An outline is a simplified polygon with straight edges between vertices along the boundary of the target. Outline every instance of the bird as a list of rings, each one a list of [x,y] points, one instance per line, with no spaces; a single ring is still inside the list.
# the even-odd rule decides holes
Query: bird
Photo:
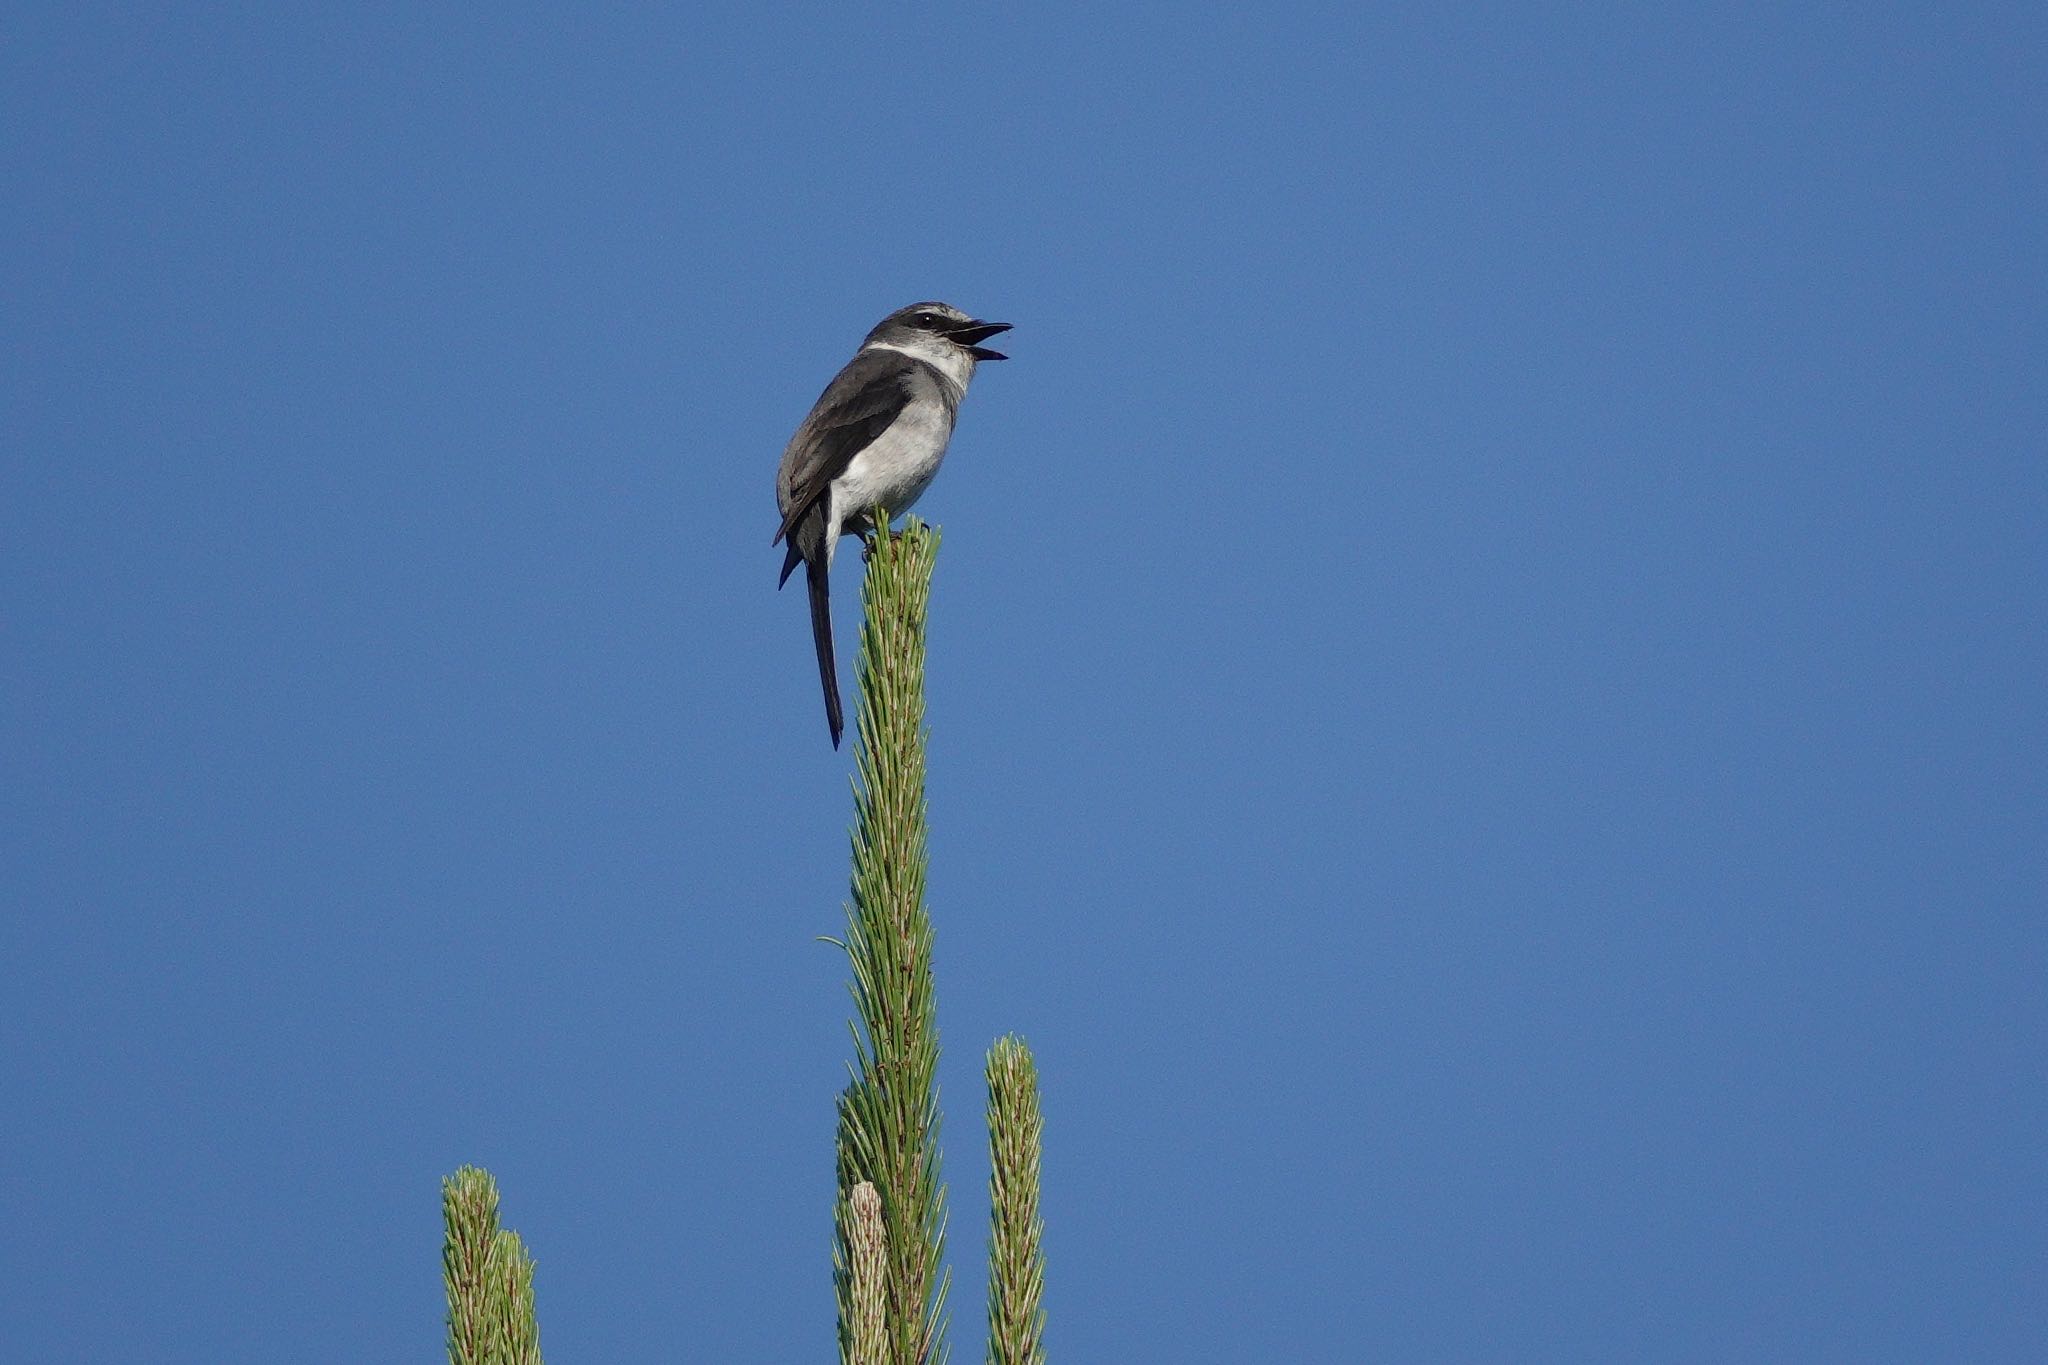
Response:
[[[832,743],[838,748],[844,726],[836,673],[829,605],[829,570],[840,536],[869,534],[878,508],[891,515],[907,511],[932,481],[946,452],[959,406],[979,362],[1008,358],[980,344],[1013,325],[981,320],[940,301],[924,301],[892,311],[868,333],[854,357],[833,377],[787,445],[777,470],[776,497],[781,520],[770,545],[788,543],[777,589],[785,584],[799,563],[804,565],[813,632]]]

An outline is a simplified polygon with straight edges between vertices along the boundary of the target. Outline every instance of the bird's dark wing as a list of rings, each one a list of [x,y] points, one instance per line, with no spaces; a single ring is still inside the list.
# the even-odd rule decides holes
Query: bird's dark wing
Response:
[[[786,448],[778,473],[778,498],[784,517],[771,544],[780,542],[794,524],[823,496],[833,480],[843,473],[856,454],[877,439],[895,421],[912,398],[911,379],[913,369],[902,355],[893,351],[873,350],[860,352],[829,384]]]

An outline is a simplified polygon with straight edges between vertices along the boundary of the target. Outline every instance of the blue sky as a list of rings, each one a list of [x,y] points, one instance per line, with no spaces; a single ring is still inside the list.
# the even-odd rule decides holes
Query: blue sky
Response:
[[[30,1361],[400,1360],[440,1350],[437,1180],[463,1161],[490,1167],[538,1260],[543,1343],[553,1361],[826,1359],[832,1103],[847,1052],[840,926],[850,760],[827,747],[800,596],[774,592],[772,469],[790,429],[877,316],[926,296],[1017,324],[965,405],[952,456],[919,511],[945,528],[931,627],[933,864],[958,1360],[977,1359],[983,1219],[980,1053],[1002,1031],[1031,1039],[1046,1083],[1050,1345],[1075,1361],[2036,1361],[2048,1353],[2048,726],[2048,380],[2048,23],[2037,5],[1879,6],[1833,15],[1658,6],[658,6],[576,15],[525,6],[119,7],[10,6],[0,71],[0,760],[5,763],[0,1086],[0,1353]]]

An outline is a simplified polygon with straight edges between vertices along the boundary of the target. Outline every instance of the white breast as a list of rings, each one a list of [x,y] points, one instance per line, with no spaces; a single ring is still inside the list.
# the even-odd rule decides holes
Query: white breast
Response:
[[[836,543],[838,527],[853,516],[883,508],[893,517],[909,510],[933,480],[943,459],[952,428],[951,415],[944,404],[931,398],[910,403],[892,425],[853,458],[846,470],[833,482],[831,516]]]

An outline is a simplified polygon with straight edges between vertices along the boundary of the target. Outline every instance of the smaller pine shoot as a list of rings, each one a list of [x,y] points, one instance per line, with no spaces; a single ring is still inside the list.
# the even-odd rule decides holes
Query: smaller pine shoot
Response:
[[[1044,1365],[1043,1226],[1039,1208],[1042,1121],[1034,1057],[1021,1039],[1011,1036],[996,1041],[987,1060],[991,1224],[989,1278],[989,1365]]]
[[[533,1286],[534,1263],[516,1233],[499,1226],[499,1194],[493,1178],[481,1168],[465,1166],[444,1181],[444,1279],[448,1301],[447,1346],[451,1365],[541,1365]]]
[[[872,1183],[863,1181],[855,1185],[848,1198],[847,1221],[852,1259],[848,1279],[850,1295],[848,1359],[852,1365],[889,1365],[890,1343],[886,1325],[887,1273],[886,1233],[880,1195]]]

